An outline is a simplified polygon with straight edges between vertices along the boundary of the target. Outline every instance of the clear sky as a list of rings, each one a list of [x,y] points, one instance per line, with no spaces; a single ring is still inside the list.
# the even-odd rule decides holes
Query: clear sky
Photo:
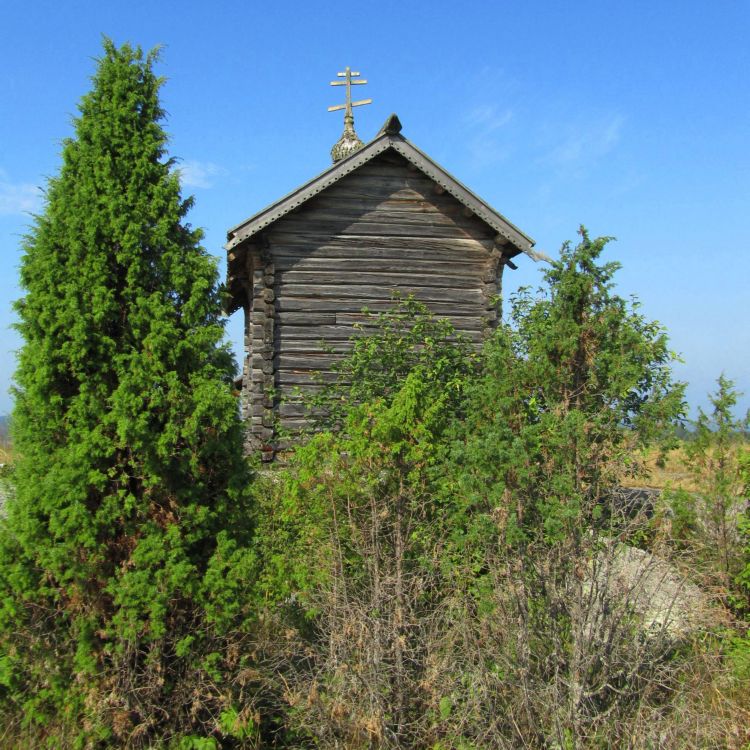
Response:
[[[2,3],[0,23],[0,415],[11,410],[10,385],[19,338],[12,329],[11,301],[21,295],[17,283],[20,238],[29,224],[29,214],[42,208],[40,187],[60,168],[60,141],[71,134],[77,101],[88,90],[103,34],[147,48],[164,45],[159,71],[167,80],[162,92],[172,155],[181,159],[184,189],[197,200],[189,221],[206,229],[205,246],[224,261],[225,231],[329,166],[329,148],[341,134],[341,115],[325,109],[341,100],[342,89],[327,85],[348,64],[370,81],[355,92],[375,102],[356,111],[356,129],[364,141],[371,139],[391,112],[399,114],[405,136],[537,241],[537,247],[551,255],[585,223],[593,235],[615,235],[607,257],[620,261],[619,293],[638,296],[648,317],[662,321],[684,361],[676,375],[687,382],[690,405],[702,404],[722,370],[745,392],[742,411],[750,405],[750,8],[748,0],[512,1],[293,2],[91,1],[46,2]],[[519,271],[506,273],[505,290],[540,282],[540,267],[521,257]],[[230,339],[239,344],[241,321],[231,320]]]

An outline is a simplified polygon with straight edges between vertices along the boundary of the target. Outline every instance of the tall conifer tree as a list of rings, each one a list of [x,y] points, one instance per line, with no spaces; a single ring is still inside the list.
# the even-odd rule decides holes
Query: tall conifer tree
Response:
[[[61,172],[49,181],[45,208],[26,237],[20,277],[25,296],[16,304],[24,343],[18,357],[14,436],[17,453],[17,496],[11,505],[3,538],[1,582],[6,602],[0,603],[1,675],[8,700],[15,703],[28,724],[58,724],[56,743],[76,733],[109,746],[150,746],[152,739],[178,736],[185,726],[204,726],[211,696],[176,697],[185,674],[207,668],[192,657],[218,647],[198,645],[226,629],[233,613],[224,570],[241,555],[245,513],[243,491],[248,481],[237,406],[232,390],[234,360],[224,343],[215,263],[200,245],[202,234],[184,221],[192,202],[181,198],[179,177],[168,157],[159,96],[161,81],[153,71],[156,54],[106,40],[90,92],[81,99],[74,135],[63,144]]]

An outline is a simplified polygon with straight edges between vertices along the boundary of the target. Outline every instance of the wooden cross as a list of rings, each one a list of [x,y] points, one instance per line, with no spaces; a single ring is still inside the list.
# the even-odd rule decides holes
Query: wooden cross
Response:
[[[358,77],[362,74],[358,72],[354,72],[347,66],[344,72],[338,72],[337,77],[346,79],[341,81],[332,81],[329,85],[336,86],[346,85],[346,103],[328,107],[328,112],[345,109],[345,124],[348,118],[353,118],[352,111],[352,107],[372,103],[372,99],[366,99],[352,102],[351,97],[351,85],[362,85],[368,82],[365,80],[353,80],[353,77]]]

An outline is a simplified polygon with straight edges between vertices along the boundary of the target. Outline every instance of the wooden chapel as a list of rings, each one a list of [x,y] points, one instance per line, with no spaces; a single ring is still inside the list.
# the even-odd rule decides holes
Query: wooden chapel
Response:
[[[347,103],[329,109],[346,109],[344,133],[332,149],[333,165],[324,172],[230,230],[227,237],[229,313],[242,309],[245,317],[245,352],[242,377],[242,408],[247,427],[247,452],[261,451],[265,461],[274,457],[274,424],[295,431],[305,426],[304,408],[294,400],[294,394],[323,379],[334,377],[332,366],[350,349],[355,324],[364,321],[363,307],[374,312],[390,309],[394,292],[415,297],[437,315],[448,317],[456,328],[478,344],[497,321],[496,298],[500,291],[504,266],[515,268],[513,259],[522,252],[537,260],[531,239],[402,136],[399,119],[392,114],[376,137],[365,145],[354,133],[351,101],[350,85],[357,74],[347,69],[341,75],[347,85]]]

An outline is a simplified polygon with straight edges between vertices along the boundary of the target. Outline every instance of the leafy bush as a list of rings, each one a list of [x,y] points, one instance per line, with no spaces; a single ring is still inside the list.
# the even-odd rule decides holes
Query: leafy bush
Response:
[[[322,403],[334,406],[328,427],[295,450],[286,465],[258,482],[259,600],[267,603],[263,617],[281,638],[264,643],[264,669],[276,678],[277,742],[286,746],[456,748],[651,746],[683,746],[725,736],[724,717],[713,719],[694,695],[710,681],[710,670],[696,671],[696,650],[676,634],[669,614],[649,619],[643,610],[644,591],[658,587],[663,563],[644,552],[627,553],[629,541],[642,537],[648,518],[619,507],[612,491],[623,472],[637,473],[639,449],[665,433],[682,408],[682,389],[671,382],[671,356],[663,330],[612,291],[615,265],[597,263],[607,240],[590,240],[584,232],[580,245],[564,252],[546,275],[547,287],[536,297],[523,290],[513,301],[510,323],[501,326],[477,360],[444,323],[426,345],[423,337],[437,322],[411,301],[379,319],[369,338],[359,339]],[[678,730],[681,709],[701,718],[699,734]]]

